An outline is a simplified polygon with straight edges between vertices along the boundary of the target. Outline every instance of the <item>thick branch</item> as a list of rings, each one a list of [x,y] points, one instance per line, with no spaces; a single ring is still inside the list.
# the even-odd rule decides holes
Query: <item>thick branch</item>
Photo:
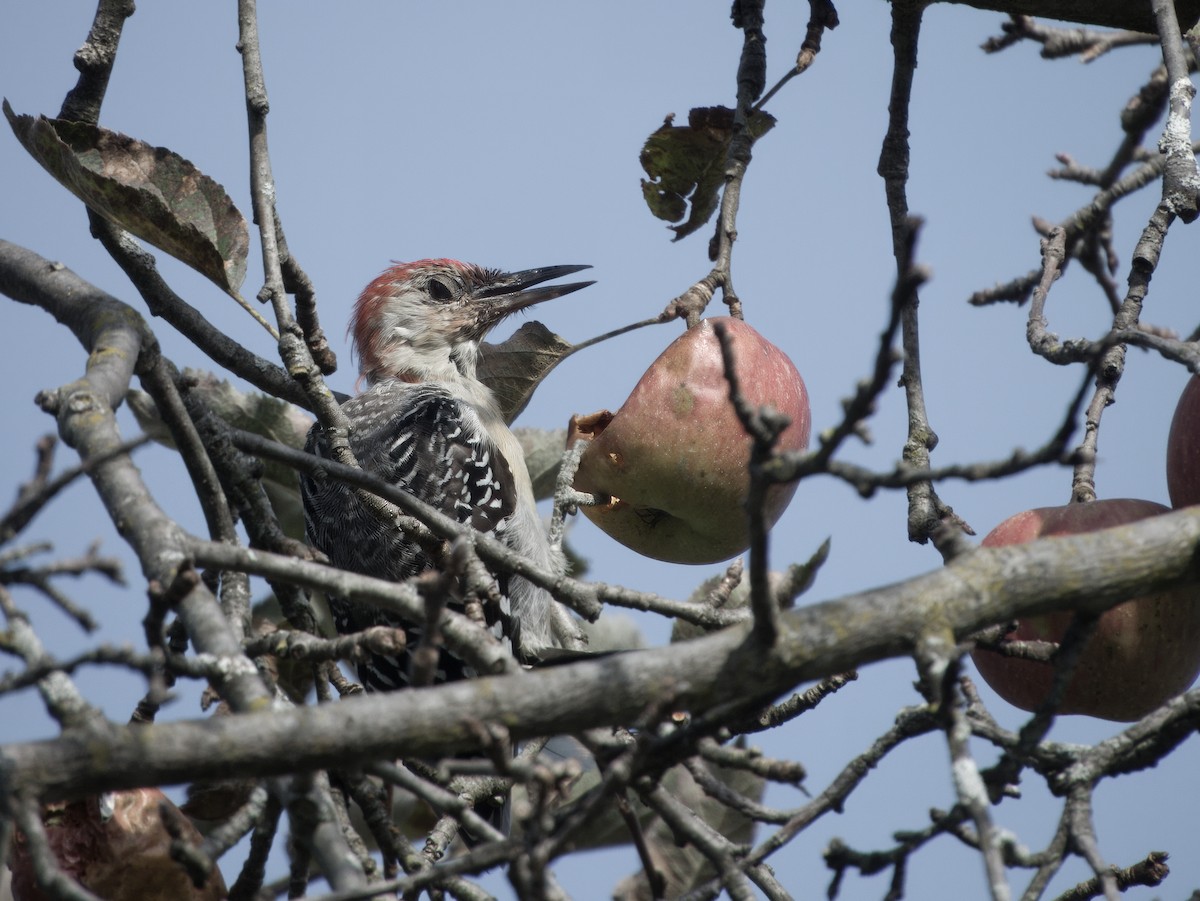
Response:
[[[0,766],[6,786],[57,799],[91,791],[232,775],[254,776],[352,763],[378,757],[435,757],[480,746],[480,722],[501,722],[514,740],[634,721],[670,691],[677,708],[695,712],[753,697],[772,698],[805,681],[880,659],[909,655],[932,624],[949,630],[958,641],[987,624],[1062,608],[1098,612],[1128,598],[1197,576],[1195,558],[1200,541],[1200,510],[1193,508],[1110,530],[964,554],[945,567],[906,582],[787,612],[782,616],[780,639],[770,650],[747,640],[749,624],[658,650],[626,653],[525,674],[481,679],[419,691],[362,697],[317,707],[121,729],[102,736],[69,735],[54,740],[0,746]]]
[[[270,699],[250,661],[241,656],[241,645],[230,630],[212,594],[201,584],[176,583],[185,557],[186,533],[156,504],[129,455],[115,453],[124,444],[112,412],[126,394],[143,348],[154,348],[154,340],[141,317],[127,305],[91,285],[66,268],[8,242],[0,241],[0,291],[20,301],[41,306],[70,328],[89,352],[86,376],[55,391],[41,392],[42,407],[56,416],[62,440],[78,452],[102,502],[118,531],[136,552],[147,580],[161,589],[176,588],[179,613],[197,650],[244,662],[245,666],[229,666],[226,680],[217,688],[235,709],[245,710]]]
[[[1155,20],[1150,3],[1131,3],[1126,0],[941,0],[948,2],[1001,13],[1026,15],[1149,33],[1156,33]],[[1175,7],[1180,22],[1184,29],[1195,23],[1200,15],[1200,0],[1177,0]]]

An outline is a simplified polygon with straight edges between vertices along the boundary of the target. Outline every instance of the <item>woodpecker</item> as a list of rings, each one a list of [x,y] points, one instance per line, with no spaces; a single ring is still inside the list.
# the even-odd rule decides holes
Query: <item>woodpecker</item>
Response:
[[[431,259],[391,266],[366,287],[356,302],[349,329],[365,390],[342,404],[351,425],[350,447],[363,469],[407,491],[459,522],[498,539],[545,570],[563,571],[562,554],[551,547],[536,508],[532,486],[519,443],[506,424],[494,394],[476,376],[480,341],[505,317],[528,306],[585,288],[591,281],[536,288],[540,284],[590,267],[575,265],[545,267],[510,273],[445,259]],[[304,475],[301,484],[307,539],[337,567],[399,582],[434,568],[423,549],[411,538],[367,509],[352,489],[332,479]],[[530,656],[551,645],[549,594],[521,577],[500,575],[497,582],[504,600],[500,610],[484,610],[490,629],[521,653]],[[337,630],[345,635],[377,624],[405,627],[411,649],[419,640],[420,628],[394,621],[388,614],[330,596],[329,602]],[[367,690],[386,691],[410,686],[409,660],[376,655],[358,665],[358,677]],[[476,675],[461,661],[443,650],[436,681],[451,681]],[[329,459],[332,453],[320,424],[309,431],[306,450]]]

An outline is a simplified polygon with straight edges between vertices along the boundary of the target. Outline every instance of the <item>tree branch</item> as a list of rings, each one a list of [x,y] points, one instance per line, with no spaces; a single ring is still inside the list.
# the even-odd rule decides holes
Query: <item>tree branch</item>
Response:
[[[653,651],[621,653],[597,660],[409,692],[355,698],[340,704],[155,726],[153,730],[118,728],[101,738],[74,736],[0,747],[0,760],[12,791],[20,787],[53,798],[91,791],[237,774],[255,776],[397,756],[434,756],[480,748],[479,722],[503,722],[514,740],[634,721],[671,691],[675,707],[696,712],[749,698],[776,696],[805,681],[881,659],[909,655],[933,622],[945,624],[958,642],[987,624],[1067,608],[1097,613],[1131,597],[1197,577],[1195,558],[1200,541],[1200,508],[1191,508],[1114,529],[964,554],[945,567],[903,583],[784,612],[780,639],[770,650],[747,640],[749,624]],[[298,733],[310,738],[301,747],[292,739]]]

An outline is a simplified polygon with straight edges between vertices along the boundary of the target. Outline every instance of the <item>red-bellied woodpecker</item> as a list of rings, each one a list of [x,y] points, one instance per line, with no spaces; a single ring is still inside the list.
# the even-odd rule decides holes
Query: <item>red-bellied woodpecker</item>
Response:
[[[480,342],[497,323],[514,311],[584,288],[592,281],[537,288],[533,286],[589,267],[557,266],[505,273],[444,258],[394,265],[368,285],[357,301],[350,328],[366,390],[342,405],[351,425],[350,447],[363,469],[407,491],[458,521],[497,538],[544,569],[562,571],[561,554],[551,548],[536,509],[531,482],[518,441],[506,425],[494,395],[475,375]],[[420,544],[366,507],[351,488],[329,478],[300,478],[308,541],[338,567],[399,582],[433,568]],[[500,576],[497,581],[507,607],[484,612],[494,632],[528,655],[551,644],[549,594],[522,578]],[[408,660],[376,655],[358,666],[358,676],[368,690],[390,690],[410,685]],[[338,632],[349,633],[377,624],[398,625],[385,613],[330,596],[330,605]],[[445,682],[474,674],[460,661],[443,651],[437,679]],[[319,424],[309,432],[307,451],[329,458],[331,449]],[[406,625],[411,649],[420,631]]]

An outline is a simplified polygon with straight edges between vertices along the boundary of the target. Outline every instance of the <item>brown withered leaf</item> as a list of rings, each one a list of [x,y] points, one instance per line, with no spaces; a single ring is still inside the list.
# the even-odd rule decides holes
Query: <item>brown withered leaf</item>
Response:
[[[499,344],[482,343],[477,371],[479,378],[494,392],[507,423],[511,423],[524,409],[536,389],[553,368],[574,350],[574,346],[535,320],[525,323],[507,340]]]
[[[21,144],[50,174],[96,212],[149,243],[193,267],[235,298],[245,277],[249,242],[247,223],[221,185],[204,175],[191,163],[168,149],[152,146],[131,137],[84,123],[15,114],[6,99],[2,109]]]
[[[724,182],[728,151],[733,135],[734,111],[725,106],[692,108],[685,126],[674,126],[673,114],[666,117],[662,126],[649,136],[640,154],[641,165],[649,177],[641,182],[645,200],[653,216],[669,222],[678,222],[688,216],[684,224],[669,226],[678,240],[695,231],[709,220],[717,208],[721,188]],[[748,122],[752,140],[757,141],[774,126],[776,119],[766,112],[753,112]]]

